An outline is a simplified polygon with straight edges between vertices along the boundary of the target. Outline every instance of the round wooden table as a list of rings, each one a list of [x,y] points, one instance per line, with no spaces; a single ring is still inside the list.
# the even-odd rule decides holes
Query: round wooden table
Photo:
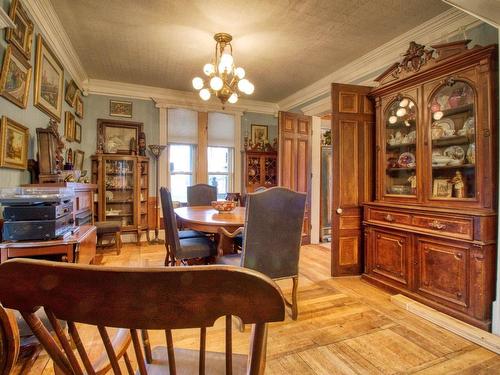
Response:
[[[208,233],[216,233],[221,226],[230,232],[244,226],[245,218],[245,207],[236,207],[232,212],[226,213],[220,213],[212,208],[211,206],[194,206],[192,207],[181,207],[174,210],[183,227]]]

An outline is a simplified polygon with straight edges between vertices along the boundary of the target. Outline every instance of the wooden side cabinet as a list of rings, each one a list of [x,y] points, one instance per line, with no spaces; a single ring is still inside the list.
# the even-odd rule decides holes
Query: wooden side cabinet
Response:
[[[257,188],[262,187],[268,188],[277,186],[277,152],[246,151],[244,154],[244,175],[243,173],[245,193],[253,193]]]

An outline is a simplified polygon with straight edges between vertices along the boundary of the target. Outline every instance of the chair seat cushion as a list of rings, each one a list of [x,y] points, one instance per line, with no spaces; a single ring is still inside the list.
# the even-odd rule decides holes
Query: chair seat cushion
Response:
[[[197,238],[187,238],[179,240],[180,244],[180,248],[176,257],[179,259],[186,259],[206,257],[212,256],[216,253],[214,244],[206,237],[199,237]]]
[[[198,231],[192,230],[182,230],[178,232],[179,234],[179,239],[194,238],[202,237],[206,237],[207,236],[203,233]]]
[[[119,221],[106,221],[104,222],[96,222],[95,225],[97,229],[97,234],[111,233],[115,233],[116,232],[121,231],[121,222]]]
[[[216,264],[220,264],[236,266],[241,266],[241,254],[230,254],[222,256],[216,258]]]

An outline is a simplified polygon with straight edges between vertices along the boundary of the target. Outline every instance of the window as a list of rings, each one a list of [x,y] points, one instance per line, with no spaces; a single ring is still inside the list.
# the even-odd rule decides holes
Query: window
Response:
[[[173,201],[187,202],[187,187],[194,184],[194,179],[193,175],[194,169],[194,150],[195,146],[184,144],[170,144],[169,147],[170,175],[170,189]]]
[[[208,181],[209,185],[216,186],[218,194],[218,199],[224,199],[227,193],[232,190],[233,182],[233,148],[227,147],[212,147],[208,146]]]

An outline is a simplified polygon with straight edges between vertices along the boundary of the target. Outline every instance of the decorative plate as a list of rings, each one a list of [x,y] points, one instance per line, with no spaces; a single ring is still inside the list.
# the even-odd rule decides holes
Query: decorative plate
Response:
[[[433,121],[432,128],[441,128],[446,134],[446,131],[455,130],[455,125],[453,120],[449,118],[443,118],[439,120],[434,122]]]
[[[407,168],[414,167],[415,165],[415,159],[416,161],[414,154],[409,152],[403,152],[399,157],[398,161],[398,165],[403,168]]]
[[[467,162],[470,164],[475,164],[475,143],[471,143],[473,144],[470,144],[468,149],[467,152]]]
[[[459,146],[451,146],[447,148],[444,151],[443,155],[444,155],[453,159],[454,160],[464,160],[465,156],[465,153],[463,148]]]

